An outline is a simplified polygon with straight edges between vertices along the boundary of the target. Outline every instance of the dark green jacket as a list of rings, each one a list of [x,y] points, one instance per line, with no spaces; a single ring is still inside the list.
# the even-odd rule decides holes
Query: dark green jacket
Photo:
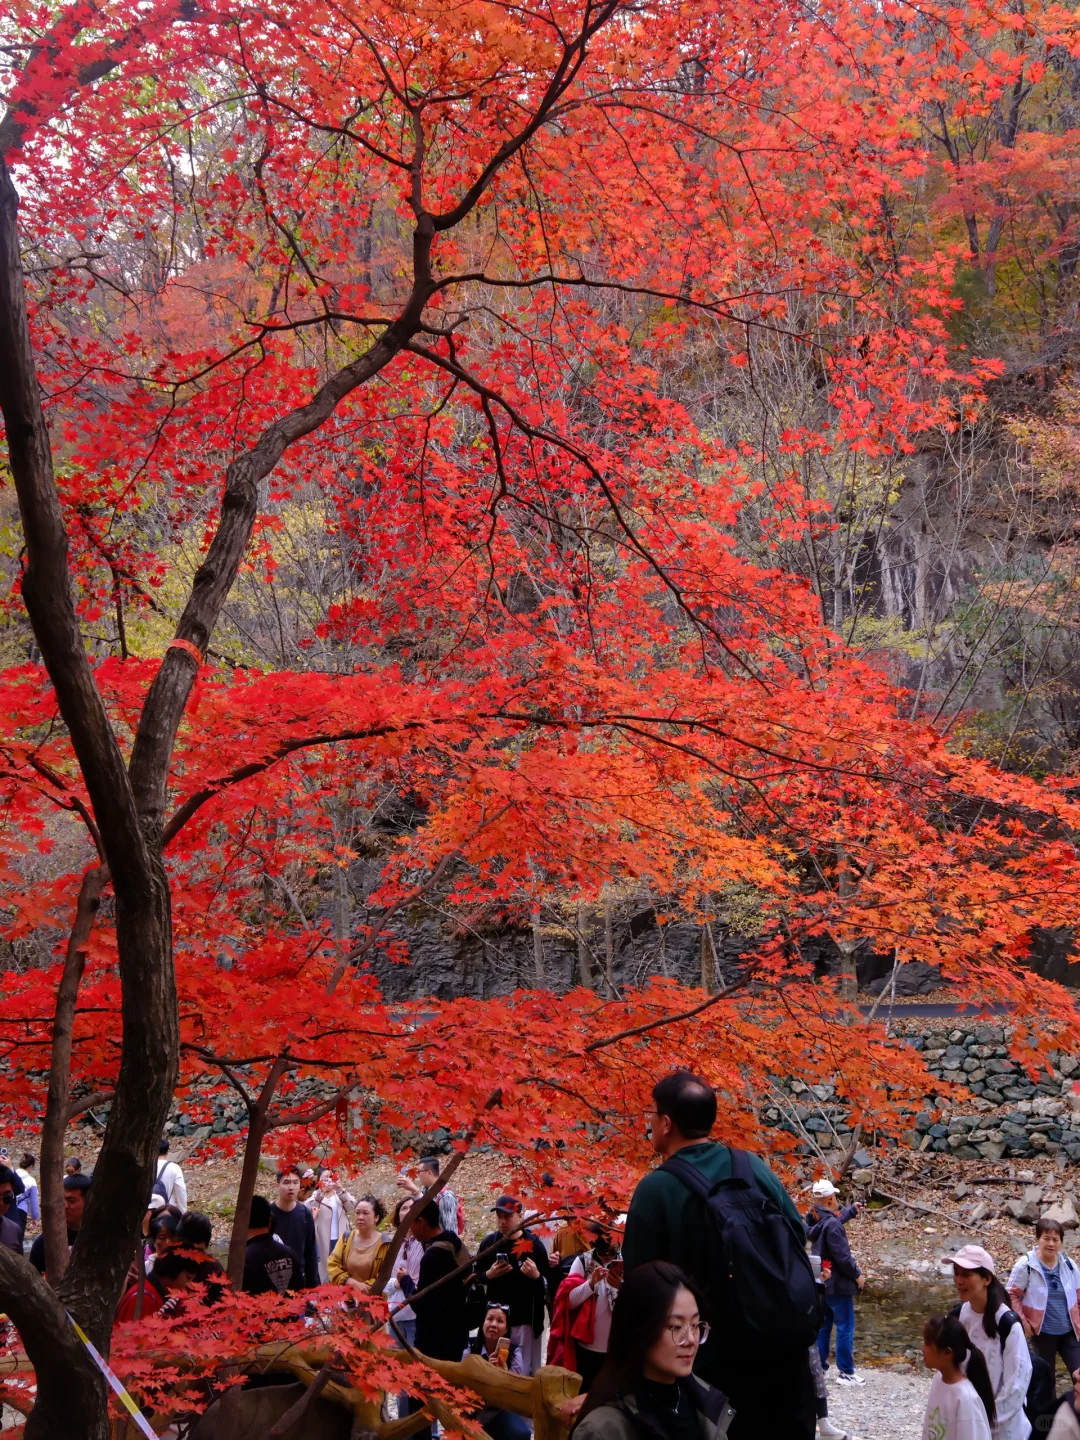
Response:
[[[693,1277],[702,1257],[702,1228],[706,1222],[703,1203],[673,1176],[656,1169],[645,1175],[636,1187],[627,1216],[622,1252],[626,1272],[654,1260],[668,1260]],[[704,1141],[678,1150],[678,1156],[698,1167],[707,1180],[714,1183],[731,1176],[731,1158],[729,1148],[714,1141]],[[805,1229],[794,1204],[779,1180],[757,1156],[751,1155],[751,1170],[758,1188],[773,1198],[790,1221],[796,1234],[805,1242]]]

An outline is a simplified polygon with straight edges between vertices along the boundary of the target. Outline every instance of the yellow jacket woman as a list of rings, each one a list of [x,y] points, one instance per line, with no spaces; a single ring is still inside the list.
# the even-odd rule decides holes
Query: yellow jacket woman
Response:
[[[381,1233],[378,1228],[386,1213],[383,1203],[372,1195],[365,1195],[357,1201],[354,1212],[354,1228],[339,1238],[328,1260],[327,1268],[329,1283],[342,1285],[367,1293],[380,1268],[389,1247],[389,1238]]]

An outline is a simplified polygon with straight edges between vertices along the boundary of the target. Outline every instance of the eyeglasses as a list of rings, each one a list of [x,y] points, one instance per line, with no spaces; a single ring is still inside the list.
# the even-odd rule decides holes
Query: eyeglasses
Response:
[[[689,1322],[681,1321],[670,1324],[666,1327],[676,1345],[700,1345],[704,1343],[710,1332],[710,1326],[708,1322]]]
[[[15,1197],[13,1190],[9,1190],[0,1192],[0,1204],[7,1206],[14,1201]]]

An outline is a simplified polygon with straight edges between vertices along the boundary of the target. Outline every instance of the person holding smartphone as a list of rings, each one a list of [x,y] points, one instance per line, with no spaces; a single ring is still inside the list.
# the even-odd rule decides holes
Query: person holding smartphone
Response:
[[[572,1327],[576,1356],[576,1367],[582,1378],[581,1391],[587,1391],[604,1363],[608,1348],[613,1308],[622,1282],[622,1264],[617,1243],[612,1234],[599,1228],[593,1249],[577,1257],[571,1266],[568,1279],[579,1282],[568,1292],[567,1301],[572,1317]]]
[[[464,1352],[463,1359],[472,1354],[477,1354],[508,1373],[524,1375],[521,1352],[511,1339],[508,1306],[490,1302],[476,1338]],[[513,1412],[487,1407],[472,1417],[494,1440],[528,1440],[532,1429],[527,1420]]]
[[[303,1194],[304,1179],[301,1188],[301,1201],[311,1212],[315,1225],[319,1275],[321,1283],[328,1283],[329,1277],[328,1265],[330,1257],[342,1236],[349,1231],[349,1219],[356,1207],[356,1199],[341,1187],[331,1171],[323,1171],[307,1195]],[[309,1171],[304,1174],[314,1177],[314,1171]]]
[[[511,1338],[521,1353],[524,1375],[534,1375],[542,1362],[541,1340],[546,1320],[546,1283],[549,1261],[545,1246],[526,1226],[522,1203],[514,1197],[503,1195],[493,1208],[498,1229],[485,1237],[478,1252],[476,1269],[486,1288],[487,1299],[508,1309]]]

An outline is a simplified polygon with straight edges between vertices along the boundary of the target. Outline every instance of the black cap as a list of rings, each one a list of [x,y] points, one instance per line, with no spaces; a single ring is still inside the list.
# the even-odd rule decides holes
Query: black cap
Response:
[[[499,1197],[496,1203],[492,1208],[493,1212],[511,1214],[520,1213],[522,1210],[521,1202],[512,1196],[504,1195]]]

